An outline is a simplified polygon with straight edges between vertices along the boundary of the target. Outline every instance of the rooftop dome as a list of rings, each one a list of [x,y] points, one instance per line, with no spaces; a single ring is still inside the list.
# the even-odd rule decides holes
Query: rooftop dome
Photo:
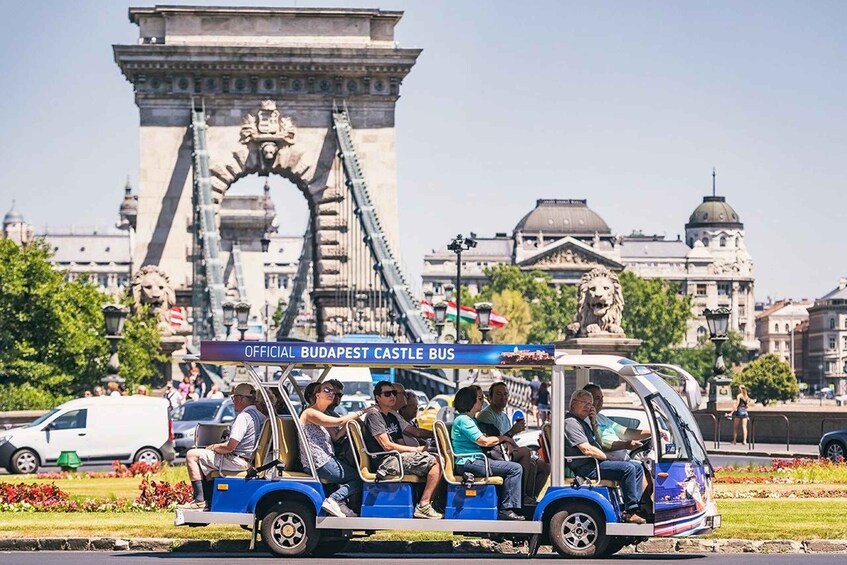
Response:
[[[17,210],[15,205],[15,201],[13,199],[12,208],[8,211],[4,217],[3,224],[4,227],[14,223],[24,223],[24,218],[22,214]]]
[[[515,231],[531,234],[541,231],[546,235],[563,235],[578,234],[591,235],[595,233],[602,234],[611,234],[611,230],[603,219],[587,206],[587,200],[581,199],[538,199],[535,208],[522,218],[515,227]]]
[[[719,227],[743,229],[743,225],[734,209],[727,203],[725,197],[721,196],[705,196],[702,203],[698,206],[691,215],[685,228]]]

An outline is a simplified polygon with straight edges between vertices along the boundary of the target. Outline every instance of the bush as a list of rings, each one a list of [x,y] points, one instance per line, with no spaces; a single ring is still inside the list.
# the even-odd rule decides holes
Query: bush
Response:
[[[186,503],[191,501],[193,496],[192,488],[187,482],[178,482],[173,484],[163,481],[150,481],[146,476],[138,487],[141,493],[136,499],[135,503],[147,509],[158,509],[165,510],[172,509],[178,504]]]
[[[749,395],[763,405],[767,405],[772,401],[786,401],[795,399],[799,393],[798,381],[787,363],[778,354],[767,354],[758,358],[745,367],[740,374],[736,374],[732,384],[735,390],[742,384],[746,385]]]
[[[65,397],[57,396],[49,392],[33,386],[27,383],[17,385],[10,384],[4,385],[0,385],[0,411],[27,410],[48,410],[70,399],[70,397]]]

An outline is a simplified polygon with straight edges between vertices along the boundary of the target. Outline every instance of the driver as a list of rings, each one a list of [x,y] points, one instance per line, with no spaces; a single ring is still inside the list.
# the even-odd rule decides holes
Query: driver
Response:
[[[642,441],[650,438],[651,431],[625,427],[606,416],[600,413],[603,407],[604,398],[602,390],[597,384],[589,383],[583,389],[589,392],[593,398],[594,414],[589,416],[591,426],[598,441],[605,452],[608,459],[615,461],[623,461],[628,459],[629,451],[642,447]]]
[[[609,460],[598,442],[594,432],[586,420],[594,410],[592,394],[584,389],[575,390],[571,397],[569,410],[565,417],[565,457],[586,456],[596,459],[599,463],[595,464],[591,459],[577,459],[569,464],[576,475],[597,481],[598,466],[602,478],[614,480],[620,483],[624,506],[624,520],[629,523],[643,524],[647,521],[637,513],[643,490],[644,473],[641,465],[633,461],[617,461]]]

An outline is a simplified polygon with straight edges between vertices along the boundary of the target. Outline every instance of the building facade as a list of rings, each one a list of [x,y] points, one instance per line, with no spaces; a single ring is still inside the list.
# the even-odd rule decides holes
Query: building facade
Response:
[[[798,328],[809,320],[808,309],[813,303],[802,300],[798,301],[782,300],[768,306],[756,316],[756,336],[760,344],[759,353],[763,355],[771,353],[778,354],[796,371],[795,362],[796,355],[795,346],[795,339]]]
[[[820,387],[832,386],[837,394],[842,395],[847,394],[847,278],[841,278],[836,288],[817,300],[808,310],[809,315],[804,364],[806,371],[805,380],[810,384]]]
[[[692,296],[692,319],[688,325],[683,345],[690,348],[707,336],[707,326],[702,313],[705,308],[727,307],[731,312],[730,329],[741,334],[746,347],[752,351],[759,348],[755,333],[755,308],[753,263],[744,243],[744,227],[735,211],[722,196],[705,196],[685,225],[685,239],[668,240],[663,236],[634,233],[628,236],[615,235],[605,221],[581,199],[538,199],[535,207],[520,220],[510,234],[502,232],[492,237],[476,237],[477,247],[462,254],[462,282],[473,294],[487,282],[484,269],[501,264],[515,265],[526,271],[539,270],[549,275],[553,285],[577,284],[584,273],[599,265],[617,272],[627,269],[644,278],[657,278],[676,283],[681,294]],[[438,301],[455,285],[456,257],[445,245],[424,256],[423,291],[432,293]]]

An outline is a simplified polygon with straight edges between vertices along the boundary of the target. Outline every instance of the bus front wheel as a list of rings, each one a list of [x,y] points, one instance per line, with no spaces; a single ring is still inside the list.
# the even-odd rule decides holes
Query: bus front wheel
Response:
[[[262,538],[265,543],[274,554],[287,557],[298,557],[310,555],[318,543],[319,538],[315,525],[315,512],[301,503],[290,501],[281,501],[274,505],[263,517],[261,530]]]
[[[553,546],[559,554],[572,557],[595,557],[603,555],[607,548],[609,539],[605,531],[605,521],[600,511],[594,506],[582,503],[566,503],[555,512],[549,522],[549,536]]]

